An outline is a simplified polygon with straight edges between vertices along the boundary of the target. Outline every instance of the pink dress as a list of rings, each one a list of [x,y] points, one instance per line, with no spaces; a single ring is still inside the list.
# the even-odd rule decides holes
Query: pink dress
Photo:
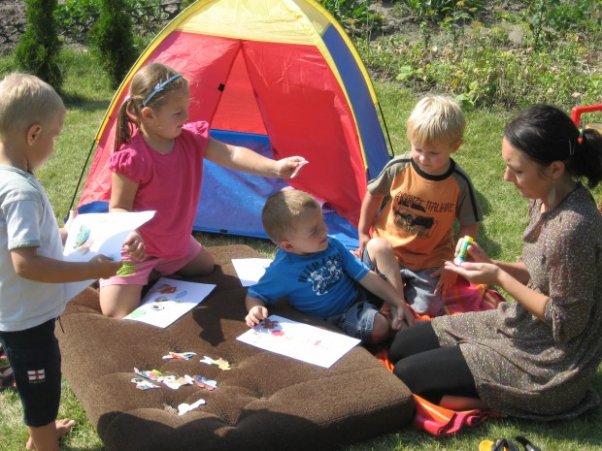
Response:
[[[150,148],[146,143],[141,133],[136,132],[132,139],[111,156],[109,163],[110,170],[121,174],[139,184],[133,206],[132,211],[156,210],[155,217],[139,229],[149,257],[159,257],[172,260],[184,257],[188,253],[190,236],[199,201],[203,167],[203,158],[209,139],[209,125],[205,120],[185,125],[180,136],[176,138],[173,150],[167,154],[162,154]]]

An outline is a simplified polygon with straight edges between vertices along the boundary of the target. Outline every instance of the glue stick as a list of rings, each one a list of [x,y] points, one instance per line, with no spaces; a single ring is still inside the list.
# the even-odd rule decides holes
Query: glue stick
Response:
[[[462,238],[460,248],[457,255],[454,260],[454,264],[460,267],[462,263],[466,261],[467,255],[467,250],[470,244],[474,242],[474,240],[471,236],[467,235]]]

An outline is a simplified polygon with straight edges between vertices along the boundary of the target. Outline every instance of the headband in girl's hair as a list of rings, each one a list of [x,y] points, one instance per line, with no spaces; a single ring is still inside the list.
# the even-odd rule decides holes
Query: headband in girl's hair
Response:
[[[163,91],[167,85],[183,76],[179,74],[175,74],[163,81],[156,84],[150,94],[143,100],[142,105],[144,108],[150,102],[155,95]]]

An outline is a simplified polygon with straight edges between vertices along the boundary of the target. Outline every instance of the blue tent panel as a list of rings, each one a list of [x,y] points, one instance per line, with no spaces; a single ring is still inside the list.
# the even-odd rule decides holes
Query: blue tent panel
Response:
[[[391,158],[387,149],[387,145],[379,123],[375,106],[365,81],[354,57],[346,43],[336,28],[332,25],[327,28],[323,36],[323,40],[330,51],[347,91],[360,133],[368,169],[368,178],[371,179],[377,176],[381,170]]]
[[[248,174],[222,167],[204,159],[204,169],[200,205],[192,228],[197,231],[257,237],[267,239],[261,220],[261,212],[266,198],[273,193],[279,191],[288,186],[284,180],[264,177]],[[274,157],[268,136],[217,130],[211,130],[211,136],[216,139],[231,144],[248,147],[269,158]],[[323,213],[331,235],[337,236],[350,250],[358,247],[357,230],[347,221],[326,206]]]

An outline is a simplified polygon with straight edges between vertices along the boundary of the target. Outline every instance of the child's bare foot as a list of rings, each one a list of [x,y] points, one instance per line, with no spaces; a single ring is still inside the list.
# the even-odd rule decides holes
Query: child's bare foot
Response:
[[[58,440],[59,440],[72,430],[75,425],[75,421],[70,419],[64,418],[66,419],[57,420],[55,421],[56,435]],[[30,451],[35,451],[36,448],[30,435],[26,444],[26,449]]]

